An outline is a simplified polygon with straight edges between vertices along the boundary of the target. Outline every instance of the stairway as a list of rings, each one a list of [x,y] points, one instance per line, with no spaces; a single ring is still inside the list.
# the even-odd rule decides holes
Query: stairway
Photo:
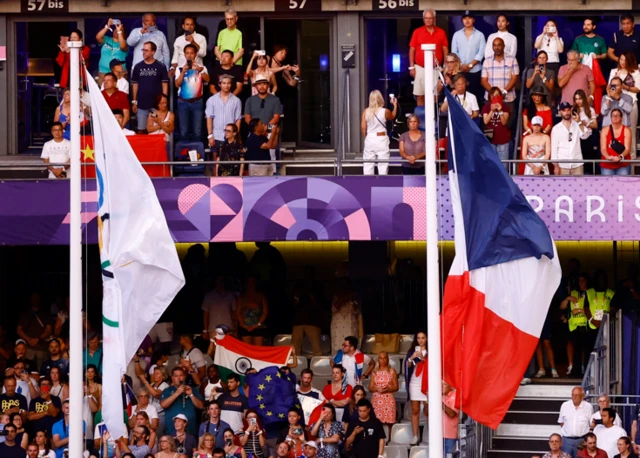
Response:
[[[551,434],[560,432],[560,428],[557,422],[561,404],[571,398],[571,389],[580,384],[580,380],[556,379],[551,382],[551,380],[520,387],[503,422],[494,433],[487,454],[487,458],[510,458],[523,457],[530,458],[532,454],[542,454],[549,450],[548,445],[548,439]]]

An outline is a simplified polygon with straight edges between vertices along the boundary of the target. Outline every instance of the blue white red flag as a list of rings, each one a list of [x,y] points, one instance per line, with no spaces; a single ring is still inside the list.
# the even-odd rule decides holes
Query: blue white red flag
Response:
[[[457,100],[446,90],[449,107],[449,139],[451,147],[449,158],[450,189],[455,222],[455,256],[444,290],[442,321],[444,379],[457,390],[457,405],[474,419],[495,429],[503,419],[515,395],[538,342],[551,300],[560,282],[561,271],[555,246],[548,229],[508,174],[488,140],[467,114]]]

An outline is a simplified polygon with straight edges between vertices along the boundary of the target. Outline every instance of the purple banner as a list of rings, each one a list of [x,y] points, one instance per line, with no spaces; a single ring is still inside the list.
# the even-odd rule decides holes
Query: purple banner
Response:
[[[311,177],[154,179],[154,184],[175,242],[271,241],[284,240],[425,240],[425,210],[424,177],[387,176],[383,177]],[[640,232],[640,177],[560,177],[556,178],[516,177],[516,182],[548,226],[555,240],[637,240]],[[69,182],[52,180],[35,182],[23,181],[7,181],[0,183],[0,243],[10,245],[69,244]],[[87,227],[86,236],[89,243],[97,243],[96,217],[97,199],[95,181],[85,181],[83,185],[83,221]],[[445,176],[439,179],[440,233],[442,240],[453,240],[453,221],[449,198],[449,181]]]

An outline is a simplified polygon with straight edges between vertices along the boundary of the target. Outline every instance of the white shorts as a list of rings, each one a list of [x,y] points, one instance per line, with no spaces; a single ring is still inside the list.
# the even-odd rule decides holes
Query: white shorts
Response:
[[[425,96],[425,73],[424,68],[418,65],[415,65],[415,76],[413,84],[413,94],[416,96]],[[434,87],[437,87],[437,84],[439,76],[439,69],[434,67]]]
[[[173,338],[173,322],[165,322],[163,323],[157,323],[154,325],[149,333],[149,336],[152,342],[163,342],[161,343],[171,342]]]
[[[249,164],[249,176],[270,176],[273,174],[272,165],[268,164],[267,165],[261,164]]]

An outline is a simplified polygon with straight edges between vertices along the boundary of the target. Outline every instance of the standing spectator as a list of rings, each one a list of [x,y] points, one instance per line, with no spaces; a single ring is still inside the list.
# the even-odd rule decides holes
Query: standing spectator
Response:
[[[584,159],[595,159],[599,158],[599,145],[595,142],[598,140],[596,135],[593,135],[593,131],[598,128],[598,115],[593,107],[589,107],[588,99],[584,91],[578,90],[574,95],[574,105],[572,111],[579,113],[580,123],[586,126],[589,135],[587,139],[581,140],[581,148]],[[588,171],[592,174],[594,174],[593,168]]]
[[[10,415],[10,422],[16,426],[16,443],[20,445],[25,451],[29,442],[29,434],[25,430],[24,424],[25,426],[26,421],[23,421],[22,417],[20,413],[14,413]]]
[[[240,383],[240,376],[232,372],[227,379],[227,391],[219,396],[217,401],[221,409],[220,419],[229,425],[233,432],[241,430],[243,426],[243,419],[248,408],[248,400],[246,396],[239,391]]]
[[[32,398],[36,398],[39,394],[36,379],[33,377],[25,370],[24,361],[16,361],[13,367],[13,376],[8,376],[4,379],[13,378],[16,382],[16,386],[15,393],[23,395],[26,399],[26,405],[28,406]],[[26,410],[25,412],[25,420],[26,418]],[[32,374],[36,377],[38,375]]]
[[[30,443],[26,449],[27,452],[26,457],[29,458],[38,458],[39,454],[39,452],[38,445],[34,443]]]
[[[112,109],[112,113],[117,121],[119,126],[121,126],[122,133],[126,136],[132,136],[136,135],[136,132],[126,128],[125,125],[125,115],[122,109],[116,108],[117,109]]]
[[[287,418],[287,425],[282,428],[276,440],[276,456],[280,457],[280,455],[283,450],[280,444],[285,444],[286,448],[286,454],[283,454],[282,458],[289,458],[289,451],[292,451],[295,457],[301,456],[303,452],[303,447],[308,435],[307,431],[301,423],[301,415],[296,407],[292,407],[288,409]]]
[[[490,34],[486,42],[484,55],[485,59],[492,59],[494,55],[493,46],[493,42],[495,38],[501,38],[505,45],[504,52],[505,56],[515,58],[517,53],[517,38],[512,34],[508,32],[508,27],[510,24],[505,14],[498,15],[496,24],[498,31]]]
[[[143,384],[151,396],[150,402],[155,408],[158,415],[158,425],[157,432],[159,436],[165,433],[165,413],[160,403],[160,399],[164,390],[170,386],[165,381],[168,377],[167,371],[165,367],[155,366],[153,369],[151,377],[151,383],[145,378],[140,378]]]
[[[240,164],[234,165],[220,165],[216,164],[214,172],[214,176],[244,176],[244,165],[245,149],[241,142],[239,130],[237,124],[231,123],[226,125],[225,130],[225,142],[218,149],[216,157],[216,161],[236,161]],[[236,314],[232,313],[231,319],[236,323]],[[230,329],[237,329],[236,324]]]
[[[414,336],[411,347],[404,362],[405,370],[405,379],[408,395],[408,399],[411,403],[411,421],[413,432],[413,437],[410,445],[417,445],[419,441],[419,427],[420,407],[423,406],[426,417],[428,414],[428,385],[427,368],[428,364],[427,357],[427,337],[426,333],[422,331],[418,331]]]
[[[280,67],[272,68],[269,64],[269,56],[262,54],[255,50],[247,66],[246,73],[252,83],[259,78],[268,79],[270,87],[269,91],[275,95],[278,89],[277,83],[275,77],[275,73],[286,69],[289,67]],[[252,95],[257,95],[257,90],[254,86],[252,90]],[[253,66],[254,58],[256,62],[256,67],[254,70]]]
[[[363,353],[357,349],[358,340],[354,335],[345,337],[341,348],[331,360],[331,366],[338,364],[343,366],[345,370],[347,383],[353,387],[362,384],[362,380],[367,379],[375,366],[375,361],[368,355]]]
[[[221,53],[226,50],[229,50],[233,52],[233,64],[242,65],[242,58],[244,51],[242,40],[242,32],[236,28],[238,17],[237,13],[233,8],[228,8],[225,12],[225,22],[227,27],[219,32],[217,39],[217,44],[214,49],[214,53],[217,59],[221,61]]]
[[[584,440],[585,448],[577,453],[577,458],[608,458],[607,453],[603,450],[597,447],[597,440],[596,435],[590,432],[584,436]]]
[[[192,60],[200,66],[203,66],[203,59],[207,53],[207,42],[206,37],[196,32],[196,18],[187,16],[183,19],[182,28],[184,33],[176,38],[173,49],[173,56],[171,62],[171,67],[169,71],[169,78],[173,77],[175,72],[178,67],[183,67],[189,58],[185,54],[185,46],[192,45],[196,51],[196,55]]]
[[[222,50],[220,60],[215,62],[213,68],[209,71],[210,77],[209,88],[212,94],[217,94],[220,90],[220,78],[224,75],[230,76],[232,78],[232,82],[231,86],[233,95],[239,96],[243,89],[244,81],[244,71],[242,67],[238,65],[234,65],[234,53],[230,50]]]
[[[454,77],[454,89],[451,93],[464,109],[471,118],[474,119],[478,118],[479,114],[479,106],[475,95],[469,91],[467,91],[467,80],[465,74],[462,73]],[[446,98],[441,107],[441,113],[448,113],[448,101]]]
[[[482,75],[482,85],[486,90],[484,99],[488,100],[488,91],[493,87],[497,87],[501,89],[503,100],[503,104],[509,106],[509,112],[514,113],[515,87],[518,79],[519,71],[517,60],[512,57],[505,56],[504,51],[504,41],[500,38],[494,38],[493,45],[494,54],[493,58],[487,59],[483,62]]]
[[[458,441],[458,425],[459,411],[455,406],[456,396],[456,392],[450,385],[443,381],[442,386],[443,402],[442,400],[443,418],[443,429],[445,453],[449,454],[455,451]]]
[[[636,134],[638,122],[638,101],[637,97],[640,90],[640,73],[634,54],[630,52],[625,52],[620,57],[618,61],[618,65],[616,69],[612,69],[609,78],[610,83],[614,77],[620,78],[621,82],[622,92],[632,98],[633,106],[629,118],[629,123],[625,124],[630,128],[632,134],[631,155],[631,159],[636,159]]]
[[[56,338],[52,338],[49,343],[49,358],[42,362],[40,369],[40,376],[43,377],[49,376],[51,368],[58,367],[64,379],[68,376],[69,365],[69,361],[62,356],[60,341]]]
[[[550,451],[544,454],[541,458],[574,458],[578,455],[573,455],[568,453],[564,451],[563,446],[563,442],[562,438],[559,434],[553,433],[549,438],[549,445]]]
[[[178,109],[181,140],[186,141],[201,141],[202,133],[202,122],[204,106],[202,98],[204,94],[204,83],[209,83],[209,77],[208,72],[205,66],[199,65],[195,61],[197,53],[196,47],[191,44],[187,44],[184,48],[184,54],[187,60],[184,66],[178,68],[176,74],[175,85],[178,89]]]
[[[343,427],[341,422],[337,421],[336,416],[336,410],[334,406],[330,404],[326,404],[322,407],[319,420],[314,424],[310,426],[310,434],[320,440],[321,447],[318,451],[319,458],[340,458],[339,446],[343,431]]]
[[[194,457],[214,457],[214,449],[216,441],[213,435],[209,433],[206,433],[202,436],[201,436],[198,442],[198,446],[196,451],[194,451]],[[222,453],[222,457],[225,457],[224,453]]]
[[[233,78],[231,75],[221,75],[219,84],[220,90],[207,100],[205,113],[208,133],[208,144],[216,153],[225,142],[226,138],[225,128],[229,124],[235,124],[238,130],[240,129],[240,124],[242,116],[242,105],[240,99],[231,93]],[[209,329],[214,330],[215,326]],[[231,327],[232,323],[227,323]]]
[[[123,453],[128,453],[134,456],[134,458],[143,458],[152,452],[149,444],[149,438],[151,433],[147,427],[142,425],[142,426],[133,427],[131,445],[126,437],[121,437],[119,440],[119,446]]]
[[[558,85],[562,90],[561,102],[572,103],[574,93],[578,90],[583,90],[592,102],[596,88],[592,71],[588,66],[581,64],[578,52],[574,50],[567,51],[567,63],[560,68],[558,72]]]
[[[634,15],[627,13],[621,15],[620,18],[621,30],[614,33],[611,41],[608,45],[607,54],[610,59],[617,62],[622,54],[625,52],[632,52],[636,58],[636,61],[639,61],[638,57],[640,56],[640,35],[635,31],[634,24]]]
[[[280,76],[282,80],[279,85],[280,87],[284,83],[291,87],[295,87],[298,85],[300,73],[300,68],[298,64],[289,65],[287,66],[283,65],[288,53],[288,47],[279,44],[274,46],[273,56],[270,62],[270,67],[276,74],[276,80],[278,80]],[[287,69],[281,72],[276,72],[274,69],[288,67]]]
[[[0,455],[3,458],[25,458],[25,449],[21,447],[20,443],[18,443],[16,439],[17,433],[17,427],[13,423],[9,423],[4,425],[5,439],[3,443],[0,443]]]
[[[627,436],[626,432],[622,427],[614,425],[614,422],[617,415],[614,409],[609,407],[601,410],[602,423],[596,426],[593,431],[597,439],[597,443],[601,449],[607,452],[608,458],[614,458],[618,450],[618,440],[622,437]]]
[[[599,410],[592,415],[591,420],[591,429],[595,428],[598,424],[602,424],[602,413],[604,409],[611,407],[610,399],[608,395],[604,394],[599,396],[597,400]],[[622,426],[620,415],[616,415],[614,422],[614,426]]]
[[[187,418],[184,414],[179,414],[173,417],[174,431],[175,429],[174,438],[176,445],[176,450],[178,454],[183,454],[190,458],[197,447],[197,440],[195,436],[187,431],[187,426],[189,422]]]
[[[224,385],[218,371],[218,366],[211,364],[207,368],[207,375],[201,383],[199,388],[208,410],[208,405],[217,399],[224,390]]]
[[[175,115],[169,109],[169,100],[166,94],[158,94],[155,99],[155,103],[147,119],[147,132],[151,135],[164,135],[166,145],[167,157],[171,158],[170,146],[171,136],[175,128]]]
[[[88,364],[93,364],[97,369],[98,374],[102,374],[102,359],[103,357],[102,348],[100,344],[100,336],[94,331],[88,332],[87,341],[87,348],[83,352],[83,362],[85,372]]]
[[[236,314],[239,326],[238,333],[243,342],[259,346],[263,345],[263,340],[267,333],[267,328],[265,324],[269,313],[269,306],[265,295],[257,289],[257,279],[254,277],[248,277],[245,283],[245,291],[238,297],[237,304]],[[263,150],[270,145],[277,141],[277,126],[269,141],[264,134],[264,127],[260,120],[252,120],[249,126],[253,132],[247,140],[247,146],[248,150],[247,155],[247,160],[262,159],[266,159],[256,157],[255,150]],[[250,164],[249,169],[250,175],[254,175],[252,172],[252,167]]]
[[[423,133],[418,129],[419,125],[419,117],[414,114],[410,114],[407,120],[409,130],[400,136],[399,145],[399,155],[409,163],[402,162],[402,175],[425,175],[425,167],[423,163],[418,163],[415,161],[424,159],[426,155],[425,138]]]
[[[185,456],[187,455],[179,454],[177,452],[175,440],[171,435],[165,435],[160,438],[158,450],[160,451],[155,455],[158,458],[189,458]]]
[[[542,88],[544,95],[551,106],[554,99],[553,94],[555,86],[556,76],[556,72],[553,70],[547,67],[548,54],[544,51],[539,51],[537,55],[536,60],[533,64],[533,68],[528,69],[526,75],[526,87],[530,89],[533,87]]]
[[[574,366],[578,372],[578,376],[582,373],[582,369],[589,353],[589,339],[588,320],[586,314],[589,302],[587,294],[589,280],[587,274],[582,273],[579,277],[577,282],[576,289],[570,289],[567,297],[562,299],[560,306],[560,310],[567,310],[568,313],[562,317],[562,321],[568,324],[569,330],[569,337],[567,347],[568,364],[567,376],[572,375]]]
[[[68,88],[70,84],[70,48],[66,45],[70,41],[82,42],[83,36],[82,32],[76,29],[70,33],[69,37],[61,37],[61,40],[58,46],[60,50],[56,58],[56,62],[62,69],[60,80],[60,88]],[[89,67],[90,50],[89,46],[83,45],[81,49],[81,63]],[[82,65],[80,65],[80,81],[86,83],[85,75],[82,69]]]
[[[548,56],[547,67],[557,73],[558,72],[560,59],[559,55],[564,52],[564,44],[563,39],[559,37],[557,24],[554,20],[550,19],[546,23],[543,29],[543,33],[536,38],[534,45],[535,48],[540,51],[544,50]]]
[[[107,102],[107,103],[112,110],[117,109],[122,110],[123,116],[123,124],[120,125],[123,128],[127,125],[130,119],[130,105],[128,95],[117,88],[117,78],[115,74],[108,71],[103,77],[104,81],[104,89],[102,90],[102,94]]]
[[[434,67],[439,67],[442,63],[445,55],[449,54],[449,44],[445,31],[435,25],[436,13],[434,9],[426,9],[423,13],[423,17],[424,27],[420,27],[414,30],[409,46],[409,65],[410,76],[414,78],[413,93],[416,97],[418,106],[424,106],[425,100],[425,72],[424,52],[422,49],[422,44],[435,44],[434,61]],[[433,80],[437,80],[436,76]]]
[[[323,311],[321,307],[316,301],[313,291],[302,285],[296,285],[293,296],[293,312],[291,345],[295,348],[296,354],[301,354],[303,339],[305,334],[311,344],[312,350],[314,356],[322,356],[321,339],[321,329],[318,322],[318,317],[322,315]]]
[[[510,144],[512,136],[511,131],[507,126],[509,118],[511,112],[509,106],[503,103],[502,90],[497,87],[492,87],[489,91],[489,103],[485,104],[482,110],[483,121],[487,130],[490,132],[490,141],[493,148],[501,161],[505,161],[510,159]],[[508,171],[509,164],[505,162],[503,164]]]
[[[606,59],[607,55],[607,50],[604,38],[595,33],[596,27],[596,23],[594,18],[588,17],[583,21],[583,34],[575,38],[571,49],[577,51],[581,60],[583,60],[589,56],[598,60]]]
[[[331,331],[332,352],[339,352],[343,347],[344,336],[352,335],[357,336],[359,340],[364,337],[362,312],[359,300],[354,290],[348,277],[342,277],[339,281],[338,289],[334,295],[331,308],[332,310]]]
[[[622,79],[618,77],[614,77],[610,81],[607,87],[607,96],[603,97],[601,111],[603,117],[602,122],[603,127],[610,125],[612,123],[610,115],[614,109],[619,109],[622,114],[622,123],[629,128],[630,122],[630,116],[633,109],[633,100],[631,96],[623,93],[622,88]]]
[[[106,24],[96,35],[96,41],[101,47],[100,57],[98,69],[98,85],[102,84],[104,76],[111,71],[111,62],[114,60],[124,62],[127,57],[129,47],[126,41],[124,33],[124,25],[118,20],[119,24],[114,24],[114,20],[109,18]],[[106,32],[111,32],[112,36],[107,36]],[[124,63],[123,63],[123,70],[127,71]]]
[[[358,413],[358,418],[355,422],[351,422],[346,432],[346,448],[351,450],[351,455],[355,458],[368,458],[378,456],[384,456],[385,436],[384,430],[381,422],[376,418],[371,415],[371,405],[368,400],[362,399],[357,403]]]
[[[23,363],[23,368],[27,370],[28,373],[35,375],[39,375],[39,370],[35,363],[32,359],[26,358],[27,349],[25,339],[19,339],[15,341],[14,352],[10,357],[7,362],[7,367],[5,371],[5,376],[14,376],[14,371],[13,366],[19,361]]]
[[[41,297],[39,293],[33,292],[30,297],[30,307],[19,315],[17,330],[19,337],[25,341],[27,345],[27,356],[42,361],[46,355],[47,345],[46,339],[52,334],[52,326],[47,311],[41,308]]]
[[[267,130],[261,119],[257,118],[252,118],[249,123],[249,128],[250,134],[246,141],[246,150],[245,159],[248,161],[267,161],[272,160],[268,150],[277,147],[279,129],[278,126],[274,126],[269,138],[267,135]],[[248,164],[249,176],[269,176],[272,172],[271,164],[254,164]],[[238,316],[238,320],[239,326],[238,330],[240,336],[244,332],[243,329],[249,332],[254,332],[248,330],[245,322],[244,317]],[[246,337],[251,339],[251,335],[247,334]],[[264,299],[266,305],[266,296]]]
[[[378,356],[378,368],[373,370],[369,390],[372,394],[371,403],[374,409],[376,418],[382,423],[387,426],[388,432],[388,437],[391,437],[391,429],[393,424],[396,423],[396,402],[393,393],[397,392],[399,388],[398,383],[398,375],[395,370],[389,366],[389,357],[387,352],[380,352]]]
[[[297,395],[307,396],[317,400],[323,401],[325,400],[324,396],[321,391],[317,389],[312,387],[313,373],[311,369],[303,369],[300,376],[299,387],[297,390]]]
[[[461,63],[460,59],[456,53],[450,53],[445,56],[445,64],[443,68],[444,83],[450,91],[454,89],[454,85],[453,81],[455,76],[461,72]],[[443,84],[442,80],[439,77],[437,80],[437,88],[439,94],[442,90]]]
[[[61,379],[60,371],[57,367],[53,367],[50,372],[49,376],[51,380],[51,392],[52,396],[55,396],[62,400],[69,398],[69,391],[68,384],[62,382]]]
[[[464,27],[456,32],[453,36],[451,44],[451,52],[456,54],[460,57],[461,63],[460,68],[465,76],[469,86],[468,89],[476,98],[482,98],[481,72],[482,68],[481,64],[483,59],[486,45],[484,34],[474,27],[475,19],[468,10],[463,13],[462,20]]]
[[[236,307],[236,297],[234,293],[226,290],[225,279],[224,275],[216,275],[215,280],[215,288],[205,295],[202,306],[204,328],[203,335],[207,340],[219,325],[225,325],[232,329],[236,329],[235,313]],[[209,102],[206,107],[209,108]]]
[[[159,30],[156,24],[156,18],[154,14],[148,13],[142,16],[142,27],[133,29],[127,39],[127,43],[130,47],[134,47],[133,51],[132,70],[139,63],[148,57],[143,53],[144,45],[148,42],[154,42],[153,52],[147,56],[156,59],[163,64],[167,71],[170,66],[170,50],[165,36],[163,32]]]
[[[70,163],[70,158],[71,142],[63,138],[64,130],[62,123],[58,122],[53,122],[51,128],[52,140],[48,141],[44,144],[41,156],[45,164],[54,163]],[[67,178],[70,166],[57,166],[47,165],[49,179],[58,179]]]
[[[168,84],[169,80],[166,67],[154,58],[158,46],[152,41],[147,41],[142,48],[143,60],[133,66],[132,76],[131,74],[133,112],[137,114],[137,125],[138,133],[144,133],[147,125],[147,120],[150,110],[154,105],[157,94],[168,94]]]
[[[369,100],[369,105],[363,112],[361,118],[361,133],[365,137],[363,155],[364,160],[378,159],[387,160],[390,158],[389,146],[390,141],[387,132],[386,122],[395,119],[397,113],[398,105],[397,98],[392,98],[393,112],[384,106],[384,100],[379,90],[374,90],[370,93]],[[375,175],[375,165],[377,165],[379,175],[387,175],[389,163],[382,163],[376,164],[367,162],[363,164],[363,171],[364,175]]]
[[[551,155],[552,160],[559,159],[564,160],[569,159],[578,161],[582,160],[582,155],[580,139],[586,139],[590,134],[584,124],[579,124],[580,118],[578,113],[572,113],[572,105],[566,102],[561,102],[559,109],[562,118],[561,122],[554,126],[551,133],[552,146]],[[580,162],[572,163],[568,163],[564,162],[554,164],[554,174],[559,175],[584,175],[584,164]]]
[[[207,421],[200,424],[198,433],[198,437],[202,438],[204,434],[209,434],[213,436],[215,440],[215,444],[219,446],[224,443],[224,431],[231,427],[229,424],[221,419],[221,407],[218,401],[212,401],[207,410],[208,416]]]
[[[194,390],[189,386],[184,383],[186,376],[184,369],[179,366],[172,369],[171,385],[162,392],[160,403],[165,412],[165,417],[172,420],[170,423],[168,420],[165,426],[166,433],[171,435],[175,434],[175,426],[173,420],[177,415],[182,414],[187,418],[188,424],[188,432],[194,435],[197,431],[196,409],[203,409],[203,402],[201,396],[198,390]]]
[[[279,123],[281,112],[281,104],[278,97],[268,93],[269,81],[263,78],[257,78],[253,85],[257,90],[258,93],[248,98],[245,104],[245,122],[249,123],[254,118],[258,118],[266,125],[275,125]]]
[[[117,59],[112,59],[109,64],[110,72],[116,75],[117,80],[116,87],[121,91],[128,95],[130,91],[130,87],[129,82],[126,77],[126,72],[124,68],[125,62]],[[101,86],[101,90],[105,89],[104,88],[104,81]]]
[[[542,129],[543,133],[549,135],[553,126],[553,118],[552,111],[547,102],[548,100],[546,97],[544,88],[541,86],[539,87],[534,87],[530,93],[528,105],[523,110],[523,125],[526,129],[523,136],[525,136],[532,132],[532,119],[537,116],[543,120]]]
[[[49,431],[37,431],[35,435],[35,439],[34,441],[37,446],[38,450],[38,456],[45,458],[56,458],[55,452],[52,448],[51,437]]]
[[[189,369],[189,375],[187,378],[187,382],[192,385],[199,385],[200,381],[206,376],[206,361],[202,352],[200,349],[194,346],[193,338],[191,334],[182,333],[179,338],[181,349],[179,365],[184,368]]]
[[[603,127],[600,136],[600,145],[602,157],[605,162],[600,163],[602,175],[630,175],[632,165],[621,163],[621,161],[629,159],[631,144],[631,132],[629,128],[622,123],[623,117],[623,112],[618,108],[614,108],[610,113],[610,125]]]
[[[590,419],[593,414],[593,409],[592,405],[584,400],[584,390],[580,387],[574,387],[572,391],[572,399],[563,403],[561,407],[558,422],[561,428],[562,437],[560,441],[562,450],[574,458],[576,457],[578,444],[583,441],[583,436],[589,432],[590,426]]]
[[[65,400],[62,404],[62,419],[53,425],[52,434],[52,443],[56,453],[56,458],[63,458],[64,454],[64,449],[68,448],[69,438],[69,426],[70,422],[69,415],[69,401]],[[86,426],[83,421],[83,433],[85,432]]]
[[[61,410],[61,401],[58,397],[51,394],[51,381],[48,377],[44,377],[39,380],[40,392],[40,396],[33,398],[29,404],[28,421],[33,432],[42,431],[52,431],[53,426],[57,420]]]
[[[543,119],[539,116],[535,116],[531,122],[532,133],[524,137],[521,149],[522,151],[521,155],[523,160],[534,160],[538,159],[549,160],[551,156],[551,152],[550,137],[542,130],[543,124]],[[530,162],[525,164],[525,175],[549,175],[548,163],[540,163]],[[553,376],[557,379],[558,375],[554,363],[550,362]],[[539,364],[540,370],[542,371],[540,377],[546,375],[543,365]],[[542,351],[540,351],[539,362],[542,358]],[[548,339],[544,342],[549,342],[549,346],[551,342]]]
[[[138,405],[133,406],[131,415],[128,423],[130,428],[135,428],[136,422],[136,415],[141,412],[145,412],[147,415],[149,420],[150,428],[155,431],[157,430],[159,423],[159,417],[156,409],[154,405],[150,403],[150,393],[145,389],[140,389],[137,395]]]

